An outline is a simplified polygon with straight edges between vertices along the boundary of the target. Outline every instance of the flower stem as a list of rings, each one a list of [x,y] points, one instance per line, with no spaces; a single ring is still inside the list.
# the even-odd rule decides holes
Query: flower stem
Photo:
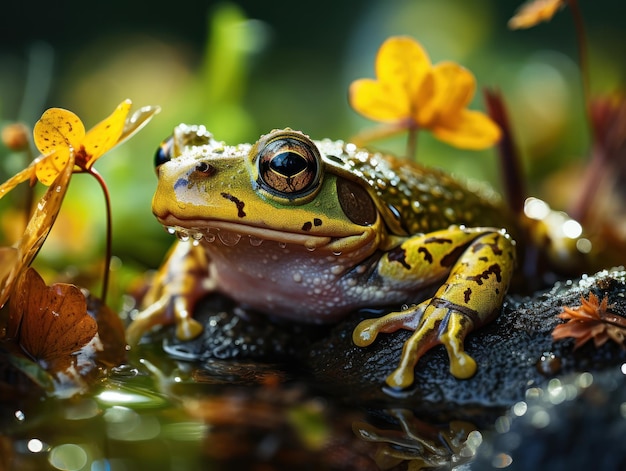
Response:
[[[106,298],[108,290],[109,279],[112,254],[112,219],[111,210],[110,195],[106,184],[100,173],[93,167],[89,167],[86,171],[96,179],[100,185],[104,194],[106,210],[106,238],[105,263],[102,281],[101,300],[103,304],[106,304]]]
[[[408,136],[407,141],[406,154],[407,158],[412,158],[417,161],[417,139],[419,130],[419,126],[413,125],[408,128]]]

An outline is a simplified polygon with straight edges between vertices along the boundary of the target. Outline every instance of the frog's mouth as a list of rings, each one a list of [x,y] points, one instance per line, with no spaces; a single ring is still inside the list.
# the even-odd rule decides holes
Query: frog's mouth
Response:
[[[225,245],[231,247],[236,245],[245,238],[252,246],[259,246],[265,241],[274,241],[283,247],[287,244],[293,244],[305,247],[309,250],[313,250],[322,248],[337,253],[347,250],[351,251],[363,247],[373,237],[369,231],[342,236],[332,236],[308,234],[284,231],[263,227],[217,220],[182,220],[170,215],[159,220],[169,233],[175,235],[182,241],[191,241],[197,244],[207,242],[211,243],[218,240]]]

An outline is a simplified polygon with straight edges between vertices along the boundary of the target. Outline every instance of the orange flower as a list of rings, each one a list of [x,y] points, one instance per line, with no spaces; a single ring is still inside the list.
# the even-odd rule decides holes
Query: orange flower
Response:
[[[500,138],[500,129],[485,113],[466,109],[474,95],[476,86],[475,78],[468,70],[453,62],[442,62],[433,66],[427,54],[419,43],[410,37],[391,37],[382,44],[376,57],[375,67],[376,79],[358,79],[349,86],[349,101],[354,110],[372,120],[392,124],[392,132],[399,132],[408,129],[428,129],[440,140],[457,147],[468,149],[482,149],[494,145]]]
[[[521,6],[513,17],[509,20],[508,25],[510,29],[524,29],[529,28],[543,21],[549,21],[555,15],[557,11],[565,5],[565,0],[534,0],[528,2]]]
[[[127,119],[131,104],[131,100],[124,100],[113,113],[87,132],[80,118],[72,112],[61,108],[51,108],[46,110],[35,126],[33,132],[35,144],[42,155],[33,161],[31,165],[0,185],[0,198],[17,185],[27,180],[33,181],[36,177],[44,185],[50,185],[70,161],[70,154],[74,155],[73,164],[83,170],[89,170],[97,159],[143,127],[159,109],[158,107],[144,107]]]

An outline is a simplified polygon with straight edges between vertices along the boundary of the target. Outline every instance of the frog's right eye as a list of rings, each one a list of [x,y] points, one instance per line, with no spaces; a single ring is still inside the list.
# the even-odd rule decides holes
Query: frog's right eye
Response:
[[[267,140],[261,144],[257,157],[258,178],[257,183],[267,192],[277,198],[296,203],[305,201],[304,197],[314,194],[319,188],[322,171],[322,161],[318,150],[314,143],[301,133],[290,131],[278,131],[268,136]]]
[[[173,148],[174,140],[173,136],[171,136],[163,141],[157,150],[155,154],[154,161],[155,168],[157,168],[161,165],[171,160]]]

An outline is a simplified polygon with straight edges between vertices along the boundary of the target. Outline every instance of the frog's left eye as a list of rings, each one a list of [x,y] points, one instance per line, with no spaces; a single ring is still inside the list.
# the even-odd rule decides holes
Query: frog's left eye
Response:
[[[260,150],[257,157],[258,173],[258,182],[260,186],[272,194],[292,200],[309,194],[317,188],[320,180],[321,157],[315,145],[303,136],[291,134],[287,136],[278,136],[268,141]]]
[[[155,154],[154,161],[155,168],[157,168],[161,165],[171,160],[173,148],[174,140],[173,136],[170,136],[169,138],[163,141],[157,150]]]

